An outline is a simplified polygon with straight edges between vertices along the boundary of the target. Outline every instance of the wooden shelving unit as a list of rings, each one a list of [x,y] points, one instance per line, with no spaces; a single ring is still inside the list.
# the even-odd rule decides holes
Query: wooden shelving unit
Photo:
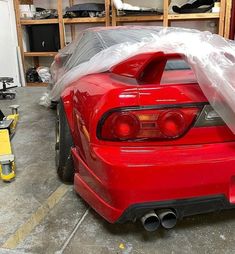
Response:
[[[224,29],[224,36],[225,38],[229,38],[230,36],[230,28],[231,22],[232,12],[232,8],[233,2],[232,0],[228,0],[226,3],[225,17],[225,21],[226,25]],[[234,16],[234,13],[233,14]]]
[[[78,24],[91,23],[89,24],[100,23],[101,25],[110,26],[110,0],[105,0],[105,4],[106,16],[102,18],[75,18],[71,19],[67,18],[63,18],[63,0],[57,0],[58,18],[54,19],[42,19],[38,20],[22,19],[20,17],[20,11],[19,6],[22,2],[22,4],[33,4],[33,0],[26,0],[28,1],[20,0],[14,0],[14,5],[16,17],[16,21],[18,40],[22,58],[24,70],[26,73],[26,66],[25,62],[26,58],[33,58],[35,66],[39,66],[39,57],[54,57],[58,52],[25,52],[23,45],[23,37],[22,28],[25,26],[31,25],[54,24],[58,24],[59,28],[60,48],[63,48],[65,45],[65,25],[70,25],[72,38],[76,37],[75,36],[75,25]],[[46,86],[46,83],[27,83],[26,86]],[[70,6],[74,4],[74,0],[69,0]],[[43,5],[43,0],[42,3]]]
[[[214,19],[218,19],[220,18],[220,14],[218,13],[201,13],[199,14],[169,14],[168,16],[168,20],[173,20],[171,21],[178,20],[201,20]]]
[[[59,52],[24,52],[24,56],[27,57],[53,57]]]
[[[150,22],[159,21],[163,21],[163,15],[157,15],[153,16],[117,16],[116,18],[116,22]]]
[[[228,31],[225,35],[225,31],[229,30],[229,26],[226,25],[229,19],[229,12],[231,12],[231,4],[232,0],[221,0],[220,3],[221,1],[220,13],[206,13],[184,14],[175,14],[169,13],[169,5],[170,1],[168,0],[163,0],[163,15],[157,15],[135,16],[119,16],[117,15],[117,11],[114,6],[113,4],[112,7],[112,25],[114,26],[122,24],[120,23],[135,22],[150,22],[157,21],[162,22],[163,26],[167,27],[170,26],[172,21],[177,21],[210,20],[216,20],[218,23],[218,34],[227,38]]]
[[[59,20],[57,19],[47,19],[35,20],[25,19],[21,19],[20,21],[21,25],[30,25],[45,24],[58,24],[59,22]]]
[[[99,18],[93,17],[95,18],[69,18],[63,19],[64,24],[72,24],[87,23],[105,23],[106,21],[106,19],[104,18]]]

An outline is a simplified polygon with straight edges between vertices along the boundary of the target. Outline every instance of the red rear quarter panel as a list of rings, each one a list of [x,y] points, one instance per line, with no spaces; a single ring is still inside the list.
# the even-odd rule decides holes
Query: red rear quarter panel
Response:
[[[100,73],[102,74],[97,74],[86,76],[77,81],[72,84],[63,92],[61,97],[64,104],[69,123],[72,133],[75,145],[81,157],[86,161],[90,154],[89,147],[90,143],[97,142],[96,133],[97,125],[103,114],[111,109],[128,106],[138,106],[138,85],[134,83],[128,85],[120,80],[115,80],[111,78],[113,74],[107,73]]]

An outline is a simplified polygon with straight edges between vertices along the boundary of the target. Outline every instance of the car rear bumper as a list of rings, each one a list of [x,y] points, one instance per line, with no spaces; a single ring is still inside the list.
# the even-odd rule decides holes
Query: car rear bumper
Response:
[[[179,218],[189,215],[196,214],[233,207],[235,203],[235,142],[214,144],[160,147],[118,147],[92,146],[90,153],[87,157],[88,166],[80,157],[75,149],[72,150],[75,168],[75,190],[102,216],[110,222],[123,222],[129,220],[134,220],[140,217],[149,210],[165,208],[169,207],[175,209]]]

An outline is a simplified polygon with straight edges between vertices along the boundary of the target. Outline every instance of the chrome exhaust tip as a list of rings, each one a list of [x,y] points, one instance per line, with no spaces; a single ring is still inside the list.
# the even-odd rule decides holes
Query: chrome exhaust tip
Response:
[[[162,227],[166,229],[171,229],[176,226],[177,222],[177,217],[176,213],[172,210],[171,209],[167,209],[165,210],[159,211],[158,215],[161,223]]]
[[[150,212],[144,215],[141,219],[142,224],[145,230],[149,232],[153,232],[157,230],[158,229],[160,225],[160,221],[158,215],[153,211]]]

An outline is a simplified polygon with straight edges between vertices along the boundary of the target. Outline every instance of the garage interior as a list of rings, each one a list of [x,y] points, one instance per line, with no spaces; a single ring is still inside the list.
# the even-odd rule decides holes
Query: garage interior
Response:
[[[235,24],[235,1],[223,0],[216,2],[216,12],[181,14],[173,13],[169,11],[172,5],[182,5],[190,1],[167,1],[149,0],[144,4],[151,8],[157,4],[162,7],[163,13],[159,15],[155,13],[150,14],[120,15],[114,3],[108,0],[102,1],[68,1],[64,0],[44,1],[9,1],[0,1],[0,54],[1,58],[0,69],[0,77],[10,77],[14,79],[14,83],[10,83],[9,89],[17,91],[14,99],[2,98],[0,102],[0,109],[6,116],[11,114],[11,105],[19,105],[19,121],[11,141],[16,167],[16,178],[10,182],[0,181],[0,253],[90,253],[99,254],[117,253],[121,254],[146,253],[235,253],[234,241],[235,235],[235,214],[233,210],[228,210],[187,217],[177,222],[177,226],[171,230],[160,229],[155,232],[146,232],[139,220],[135,223],[129,222],[122,224],[111,224],[104,219],[89,206],[74,190],[74,186],[70,184],[64,184],[59,180],[56,172],[55,153],[55,134],[56,110],[39,105],[41,96],[48,91],[48,83],[44,74],[45,81],[38,79],[37,68],[49,68],[59,49],[63,48],[70,42],[75,39],[79,32],[87,28],[100,26],[135,25],[194,28],[204,31],[208,30],[227,39],[234,40]],[[32,41],[34,26],[42,26],[46,25],[57,26],[59,43],[58,50],[40,51],[31,50],[34,45]],[[104,4],[105,12],[102,17],[65,17],[66,7],[88,2]],[[29,10],[32,6],[57,10],[58,16],[51,18],[33,18]],[[134,6],[143,4],[142,1],[124,1]],[[33,38],[40,41],[40,36]]]

